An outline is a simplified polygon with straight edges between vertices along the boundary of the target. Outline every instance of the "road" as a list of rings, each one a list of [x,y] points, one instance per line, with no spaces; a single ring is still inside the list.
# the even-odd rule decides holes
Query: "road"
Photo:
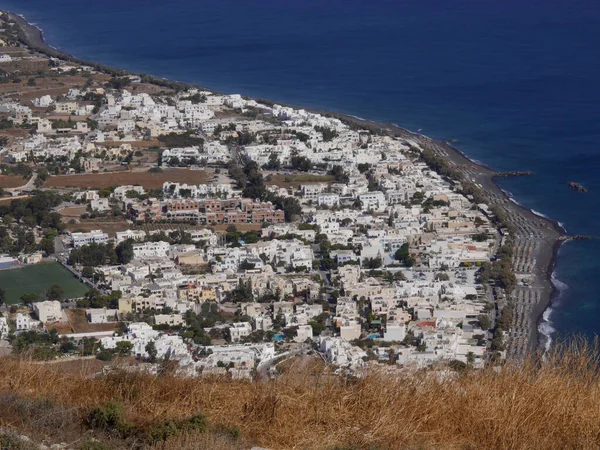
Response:
[[[37,172],[33,172],[32,176],[31,177],[26,184],[18,187],[10,188],[6,188],[5,191],[10,193],[15,197],[19,195],[23,190],[33,190],[35,187],[35,182],[37,178]]]

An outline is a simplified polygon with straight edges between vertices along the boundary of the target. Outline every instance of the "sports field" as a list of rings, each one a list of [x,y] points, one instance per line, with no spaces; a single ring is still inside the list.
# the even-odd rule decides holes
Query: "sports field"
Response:
[[[33,293],[42,294],[52,285],[57,284],[61,286],[65,293],[65,298],[71,298],[83,296],[87,292],[88,288],[74,277],[71,273],[56,262],[51,262],[27,266],[20,268],[0,271],[0,286],[6,293],[6,300],[8,304],[16,303],[20,303],[20,297],[24,294]]]

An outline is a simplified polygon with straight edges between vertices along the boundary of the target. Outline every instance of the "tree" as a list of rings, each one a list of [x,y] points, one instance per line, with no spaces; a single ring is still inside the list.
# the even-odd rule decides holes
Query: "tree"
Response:
[[[343,167],[339,165],[336,165],[332,167],[332,169],[327,173],[330,175],[334,177],[336,182],[345,184],[349,182],[349,178],[348,176],[344,171]]]
[[[370,164],[368,163],[360,163],[357,165],[357,169],[358,169],[360,173],[364,173],[368,171],[370,168]]]
[[[127,341],[118,341],[116,345],[116,350],[118,355],[121,356],[129,356],[133,348],[133,344],[131,342]]]
[[[0,288],[0,305],[5,304],[6,300],[6,293],[4,289]]]
[[[482,314],[478,316],[478,319],[480,326],[482,330],[488,330],[491,326],[491,321],[488,315],[487,315]]]
[[[406,281],[406,278],[403,272],[401,271],[397,271],[394,275],[394,280],[397,281]]]
[[[25,304],[31,304],[36,302],[39,301],[39,295],[36,293],[30,293],[26,294],[23,294],[20,298],[21,301]]]
[[[63,288],[59,285],[56,284],[51,286],[48,290],[46,294],[47,299],[50,300],[62,301],[64,298],[64,292]]]
[[[284,211],[285,217],[286,222],[292,222],[296,217],[302,213],[302,208],[300,204],[296,198],[290,197],[286,197],[282,199],[281,197],[277,197],[275,203]]]
[[[293,169],[306,172],[310,170],[312,166],[312,164],[310,160],[306,157],[297,155],[293,155],[290,159],[290,164]]]
[[[483,242],[487,240],[488,239],[488,235],[486,232],[482,231],[482,232],[475,234],[472,237],[473,241],[478,242]]]
[[[132,260],[134,256],[133,247],[133,239],[128,239],[118,244],[115,250],[119,264],[123,265],[128,263]]]
[[[375,258],[366,258],[363,262],[363,266],[368,269],[376,269],[381,267],[382,265],[382,260],[379,256]]]
[[[146,344],[145,349],[145,350],[148,354],[148,359],[147,357],[148,362],[153,363],[157,361],[158,352],[157,351],[156,346],[154,341],[151,341]]]
[[[279,170],[281,166],[277,153],[272,152],[269,156],[268,162],[263,166],[266,170]]]
[[[461,361],[457,360],[453,360],[449,361],[448,366],[452,369],[458,372],[462,372],[463,371],[467,368],[467,364]]]

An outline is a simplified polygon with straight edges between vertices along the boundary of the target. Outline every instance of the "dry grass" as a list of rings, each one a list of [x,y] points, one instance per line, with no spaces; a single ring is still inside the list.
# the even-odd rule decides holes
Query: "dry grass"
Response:
[[[600,380],[598,372],[598,348],[578,342],[566,351],[558,350],[543,363],[533,360],[520,364],[509,364],[498,372],[491,369],[440,378],[433,372],[423,371],[397,376],[373,372],[360,379],[349,379],[325,374],[318,368],[289,369],[276,381],[243,382],[224,379],[187,379],[166,375],[158,376],[118,373],[98,378],[90,378],[54,371],[47,366],[11,359],[2,360],[0,367],[0,394],[10,393],[25,397],[48,399],[67,408],[89,408],[117,398],[124,404],[129,421],[144,426],[167,418],[180,419],[202,412],[214,424],[239,427],[243,436],[255,444],[274,449],[291,448],[314,449],[357,448],[532,449],[597,448],[600,444]]]
[[[236,229],[241,232],[256,231],[260,231],[262,228],[262,224],[249,224],[245,223],[243,224],[235,224]],[[219,224],[217,225],[212,225],[208,228],[212,228],[216,231],[220,231],[225,232],[230,225],[226,224]]]
[[[141,185],[147,189],[162,188],[163,182],[168,181],[191,184],[201,184],[207,182],[212,173],[201,171],[185,169],[167,169],[160,173],[140,172],[131,172],[127,171],[93,174],[63,175],[50,177],[46,182],[44,186],[48,188],[70,187],[83,188],[93,188],[100,189],[112,186],[133,185]]]
[[[267,185],[275,185],[284,188],[298,188],[304,184],[312,184],[325,183],[329,184],[334,181],[334,177],[327,175],[299,174],[292,174],[288,175],[282,174],[271,174],[269,180],[264,182]]]
[[[95,144],[99,147],[111,148],[115,147],[119,147],[124,144],[130,144],[132,148],[137,148],[139,149],[155,147],[165,147],[164,143],[158,140],[151,140],[119,141],[112,141],[108,140],[104,142]]]
[[[23,200],[31,197],[27,195],[23,195],[25,196],[10,197],[6,197],[0,198],[0,205],[10,205],[13,201],[18,200]]]
[[[105,331],[113,331],[118,329],[118,323],[114,322],[101,324],[90,324],[87,318],[85,309],[72,308],[67,310],[66,309],[70,327],[73,331],[73,333],[100,332]]]
[[[28,179],[22,177],[18,175],[0,175],[0,188],[11,188],[23,186],[27,183]]]
[[[58,213],[65,219],[63,220],[67,220],[70,218],[78,218],[87,211],[87,207],[85,206],[75,206],[71,207],[66,207],[59,210]]]
[[[103,231],[108,233],[110,238],[114,238],[116,233],[117,232],[124,231],[132,227],[124,220],[113,221],[93,220],[87,220],[77,223],[66,223],[65,228],[69,231],[88,231],[100,229]]]

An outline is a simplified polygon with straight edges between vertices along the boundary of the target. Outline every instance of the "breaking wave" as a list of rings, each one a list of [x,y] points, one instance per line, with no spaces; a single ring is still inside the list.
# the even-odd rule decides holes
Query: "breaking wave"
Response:
[[[538,327],[538,332],[543,336],[542,340],[543,346],[546,351],[550,349],[553,341],[552,336],[557,330],[555,329],[551,318],[555,309],[564,293],[568,289],[568,285],[557,279],[554,272],[551,277],[551,281],[558,292],[547,309],[543,312],[542,319]]]
[[[541,217],[551,220],[548,216],[533,209],[530,210],[536,215],[540,217]]]

